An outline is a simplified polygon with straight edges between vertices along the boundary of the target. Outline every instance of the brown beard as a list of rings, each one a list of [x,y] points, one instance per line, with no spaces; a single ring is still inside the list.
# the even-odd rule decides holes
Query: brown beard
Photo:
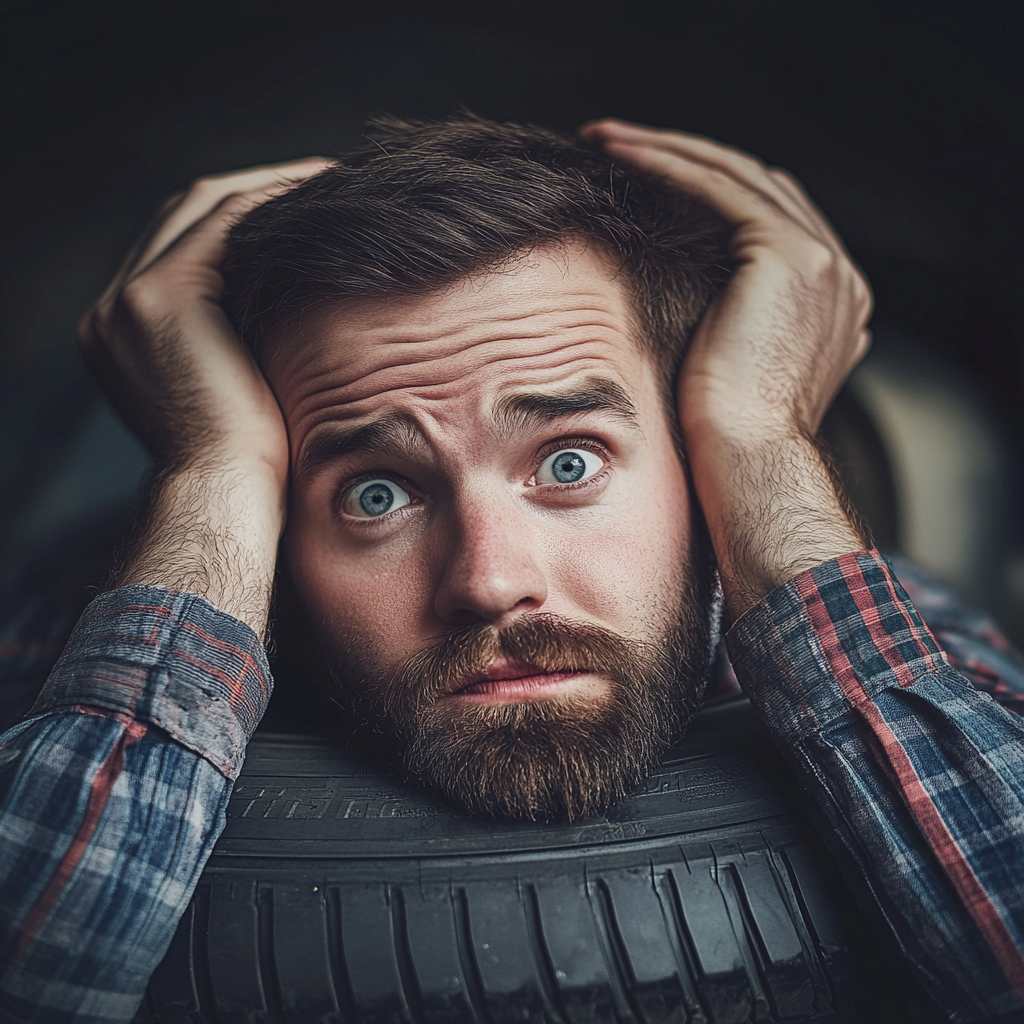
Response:
[[[367,672],[359,678],[337,669],[362,662],[351,647],[346,657],[329,659],[334,687],[357,716],[382,738],[396,769],[407,780],[426,787],[473,813],[524,820],[578,819],[594,816],[623,798],[653,771],[671,741],[679,736],[701,701],[709,667],[711,572],[684,590],[677,613],[656,643],[640,643],[593,624],[574,622],[547,614],[526,614],[501,631],[489,625],[471,627],[446,635],[389,671]],[[468,676],[485,671],[497,655],[545,670],[595,673],[611,682],[606,694],[598,698],[566,697],[489,705],[446,699]]]

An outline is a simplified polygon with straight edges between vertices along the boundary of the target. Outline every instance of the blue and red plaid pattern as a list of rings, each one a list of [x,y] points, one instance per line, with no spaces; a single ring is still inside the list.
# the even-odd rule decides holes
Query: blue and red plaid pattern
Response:
[[[737,675],[772,735],[798,773],[825,840],[840,862],[854,862],[861,898],[885,920],[928,993],[951,1019],[989,1021],[1017,1011],[1024,1021],[1024,722],[956,671],[885,562],[872,552],[845,556],[799,575],[741,618],[729,632],[728,643]],[[1020,674],[991,686],[997,697],[1009,692],[1014,701],[1024,690]],[[970,632],[960,645],[980,654]],[[1007,645],[1000,662],[1017,665]]]
[[[720,657],[713,691],[726,692],[738,677],[803,781],[813,813],[838,860],[852,866],[865,904],[875,908],[934,1000],[955,1020],[1024,1019],[1024,814],[1024,724],[996,703],[1024,707],[1024,664],[989,619],[965,609],[900,562],[897,567],[935,633],[930,632],[884,560],[872,551],[825,563],[782,586],[735,624],[727,639],[734,666]],[[191,595],[128,587],[102,596],[90,605],[28,719],[0,736],[0,1018],[7,1022],[130,1022],[224,823],[225,805],[247,741],[265,709],[271,682],[262,647],[250,629]],[[43,644],[29,631],[0,630],[0,722],[6,702],[17,708],[53,649],[52,624]]]
[[[245,745],[265,709],[270,692],[270,676],[262,646],[251,629],[192,595],[132,586],[100,596],[89,606],[26,720],[0,736],[0,1019],[6,1022],[129,1021],[137,1009],[149,977],[162,958],[225,821],[225,808],[244,756]],[[24,658],[12,650],[14,666],[24,668]]]

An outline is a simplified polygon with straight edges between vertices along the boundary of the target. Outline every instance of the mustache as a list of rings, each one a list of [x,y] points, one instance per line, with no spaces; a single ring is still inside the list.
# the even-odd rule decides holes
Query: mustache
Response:
[[[637,676],[651,656],[650,646],[623,637],[603,627],[544,613],[521,616],[502,629],[489,625],[472,626],[445,635],[407,659],[384,678],[378,692],[378,702],[389,708],[414,701],[419,706],[433,703],[467,682],[469,677],[484,673],[498,656],[547,672],[581,672],[605,675],[615,680]]]

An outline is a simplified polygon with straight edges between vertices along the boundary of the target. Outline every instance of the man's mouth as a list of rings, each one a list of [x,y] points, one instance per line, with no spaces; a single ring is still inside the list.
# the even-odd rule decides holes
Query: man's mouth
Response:
[[[459,683],[450,693],[450,697],[474,703],[500,703],[547,699],[563,695],[593,678],[590,673],[571,668],[551,670],[520,661],[498,659],[484,672],[478,673]]]

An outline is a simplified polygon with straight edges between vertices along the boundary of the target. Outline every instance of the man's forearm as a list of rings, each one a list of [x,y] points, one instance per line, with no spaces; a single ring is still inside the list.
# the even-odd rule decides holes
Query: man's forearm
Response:
[[[235,460],[229,465],[192,465],[158,477],[146,524],[113,589],[90,604],[25,723],[0,738],[0,744],[13,753],[0,780],[0,834],[8,833],[10,859],[0,878],[0,1015],[15,1020],[49,1019],[67,1021],[130,1020],[138,1005],[150,974],[160,960],[224,822],[224,809],[248,742],[269,700],[271,681],[261,640],[266,627],[277,544],[284,518],[281,481],[259,460]],[[119,851],[114,868],[90,866],[110,850]],[[140,835],[135,824],[142,817],[157,824]],[[151,905],[154,890],[175,894]],[[168,849],[163,837],[172,832],[178,837]]]
[[[284,520],[283,488],[271,470],[257,460],[247,463],[239,460],[228,466],[188,467],[162,476],[155,488],[147,521],[130,556],[114,581],[116,586],[142,585],[193,593],[245,623],[262,637],[267,623],[278,541]]]
[[[283,522],[283,486],[275,471],[258,460],[236,459],[229,464],[193,464],[158,476],[145,525],[112,590],[91,603],[25,723],[1,738],[16,754],[0,784],[0,832],[14,822],[11,870],[0,875],[0,1012],[15,1020],[34,1020],[44,1007],[54,1021],[130,1020],[223,826],[224,809],[249,739],[267,704],[271,683],[261,642],[266,627],[278,540]],[[88,869],[106,849],[120,852],[115,868]],[[156,814],[157,826],[138,836],[133,821]],[[151,906],[151,893],[159,889],[177,894]],[[161,838],[171,831],[179,837],[169,850]],[[91,988],[72,982],[88,976]],[[77,916],[64,905],[83,908]]]
[[[844,498],[838,493],[832,475],[815,444],[800,436],[765,437],[756,441],[738,438],[725,431],[706,429],[690,447],[691,468],[719,564],[728,617],[732,622],[787,580],[828,559],[867,547],[867,540],[850,518]]]

